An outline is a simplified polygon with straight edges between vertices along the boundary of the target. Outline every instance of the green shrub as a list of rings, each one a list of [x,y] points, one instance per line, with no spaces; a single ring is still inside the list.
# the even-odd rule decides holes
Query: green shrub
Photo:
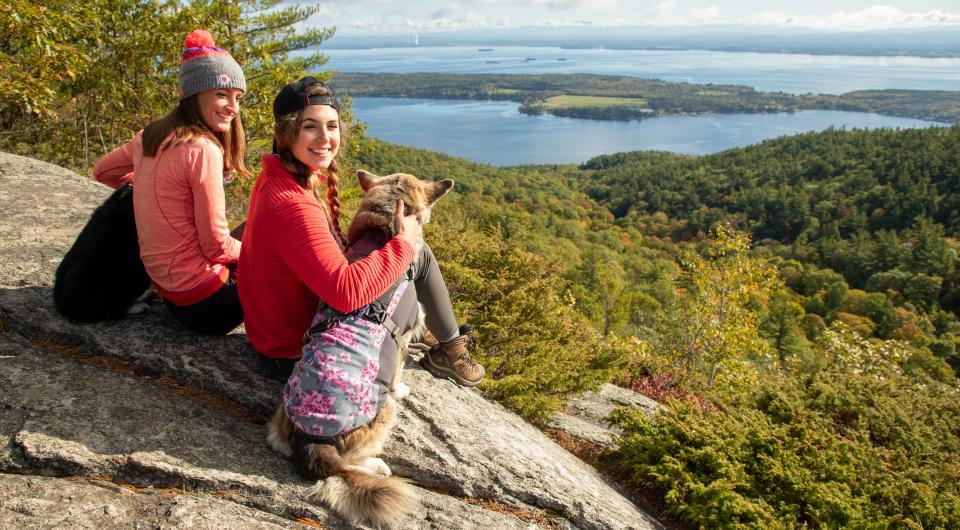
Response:
[[[604,339],[583,315],[574,310],[574,301],[568,296],[557,266],[542,256],[523,250],[519,244],[507,240],[496,230],[481,232],[472,229],[473,221],[454,218],[439,207],[427,232],[429,241],[438,259],[459,319],[474,324],[477,338],[484,351],[477,356],[487,369],[489,375],[480,388],[487,394],[528,418],[542,418],[562,405],[568,397],[609,381],[625,364],[629,351],[626,344],[612,338]]]
[[[707,412],[685,403],[673,402],[669,411],[652,420],[637,412],[621,409],[613,418],[625,432],[618,457],[636,482],[661,492],[668,512],[697,528],[960,528],[960,406],[957,389],[925,379],[911,379],[894,373],[857,375],[829,369],[802,381],[783,377],[767,380],[751,391],[740,395],[721,409]]]

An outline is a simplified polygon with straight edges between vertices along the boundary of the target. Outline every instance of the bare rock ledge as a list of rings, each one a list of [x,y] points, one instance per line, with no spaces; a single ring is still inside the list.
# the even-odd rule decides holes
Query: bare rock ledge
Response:
[[[318,524],[331,529],[354,528],[308,498],[310,483],[295,475],[289,463],[265,445],[261,418],[268,416],[277,403],[282,384],[261,372],[242,328],[225,337],[202,337],[186,331],[160,306],[113,324],[77,325],[63,319],[53,308],[51,288],[54,270],[95,207],[109,195],[110,189],[54,165],[0,152],[0,310],[0,515],[0,528],[77,527],[291,528]],[[599,474],[512,413],[476,392],[436,378],[414,366],[404,374],[413,392],[401,405],[400,417],[384,456],[396,474],[407,478],[420,488],[421,505],[403,528],[537,528],[536,516],[557,528],[610,529],[663,528]],[[490,510],[489,505],[464,498],[492,501],[502,509]]]

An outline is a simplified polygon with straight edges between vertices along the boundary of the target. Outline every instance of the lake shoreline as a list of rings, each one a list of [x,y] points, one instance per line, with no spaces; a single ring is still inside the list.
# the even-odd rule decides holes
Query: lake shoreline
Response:
[[[361,50],[328,50],[325,68],[335,70],[332,85],[343,95],[354,97],[354,114],[368,125],[368,134],[391,142],[444,153],[469,160],[499,166],[547,163],[581,163],[594,156],[626,151],[655,150],[698,155],[754,144],[770,138],[829,128],[909,128],[938,126],[955,120],[960,103],[954,104],[949,118],[936,111],[941,93],[960,98],[960,59],[818,57],[805,55],[674,51],[625,51],[483,46],[484,52],[477,47],[431,47]],[[526,101],[552,106],[552,114],[571,113],[562,107],[599,103],[610,107],[628,95],[644,100],[633,106],[638,120],[589,119],[606,116],[595,110],[577,119],[533,112],[522,115],[520,105]],[[873,107],[846,106],[835,110],[802,110],[797,102],[818,95],[821,104],[841,98],[872,98]],[[899,97],[931,96],[930,106],[912,114],[927,120],[896,117]],[[394,77],[367,77],[368,94],[383,93],[384,87],[401,88],[392,97],[368,98],[346,79],[363,73]],[[404,85],[417,72],[424,82]],[[598,89],[585,95],[584,88]]]
[[[444,73],[373,73],[339,72],[334,79],[340,91],[351,96],[467,100],[509,100],[520,104],[519,112],[530,115],[549,114],[563,117],[618,121],[642,120],[660,116],[747,113],[774,113],[807,110],[835,110],[870,113],[944,123],[960,123],[960,91],[880,90],[861,90],[838,95],[822,94],[793,95],[780,92],[766,92],[742,85],[680,83],[626,76],[610,76],[590,74],[476,74]]]
[[[329,62],[324,66],[340,72],[381,73],[439,72],[463,74],[578,74],[615,75],[680,83],[742,85],[766,92],[782,92],[793,95],[812,94],[840,94],[862,90],[903,89],[916,90],[955,90],[960,84],[960,59],[932,59],[916,57],[834,56],[739,52],[587,49],[521,46],[517,47],[495,47],[493,51],[481,52],[475,47],[424,47],[408,48],[324,49]]]
[[[689,155],[708,155],[729,149],[743,147],[774,138],[830,128],[862,129],[943,127],[936,123],[864,113],[813,110],[772,114],[719,114],[692,116],[669,116],[640,121],[622,122],[575,119],[546,115],[532,116],[521,114],[511,101],[421,100],[417,99],[355,97],[351,105],[354,115],[367,125],[367,135],[389,142],[447,154],[451,156],[497,167],[548,164],[580,164],[596,156],[631,151],[664,151]]]

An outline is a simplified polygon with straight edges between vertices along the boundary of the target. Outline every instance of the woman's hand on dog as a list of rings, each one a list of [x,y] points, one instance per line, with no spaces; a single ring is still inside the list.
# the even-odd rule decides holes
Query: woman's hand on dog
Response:
[[[420,236],[419,231],[420,227],[416,215],[412,214],[408,216],[404,216],[404,204],[402,199],[398,198],[395,213],[395,220],[394,224],[396,233],[399,237],[415,248]]]

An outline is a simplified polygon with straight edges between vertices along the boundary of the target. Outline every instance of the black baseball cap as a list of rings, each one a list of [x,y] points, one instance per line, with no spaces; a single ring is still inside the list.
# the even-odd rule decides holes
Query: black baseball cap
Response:
[[[282,116],[298,111],[309,105],[328,105],[339,111],[339,103],[332,88],[321,81],[311,76],[307,76],[293,83],[288,84],[282,88],[274,99],[273,108],[274,119],[278,119]],[[326,95],[315,95],[307,97],[306,92],[308,87],[315,84],[322,85],[331,92]]]
[[[276,96],[273,103],[273,113],[276,120],[285,115],[299,111],[309,105],[328,105],[339,111],[339,103],[333,89],[321,81],[311,76],[306,76],[295,82],[288,84],[282,88]],[[315,84],[321,85],[329,90],[330,94],[306,96],[307,88]],[[273,141],[273,153],[278,153],[276,141]]]

